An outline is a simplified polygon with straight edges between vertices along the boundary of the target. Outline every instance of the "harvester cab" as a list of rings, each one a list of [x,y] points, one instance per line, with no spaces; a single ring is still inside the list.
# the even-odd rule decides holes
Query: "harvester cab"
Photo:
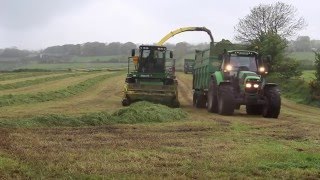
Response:
[[[166,68],[170,68],[170,61],[171,63],[171,68],[173,68],[173,71],[169,71],[174,74],[174,65],[173,67],[174,61],[172,56],[172,51],[168,51],[167,51],[166,47],[156,46],[140,46],[139,49],[139,55],[135,57],[135,49],[132,50],[132,57],[136,64],[136,71],[141,74],[153,74],[155,73],[164,74],[168,73]],[[167,58],[168,56],[168,52],[169,52],[169,58]]]
[[[179,107],[180,104],[178,100],[177,82],[175,78],[175,60],[173,57],[172,51],[168,51],[166,47],[162,46],[149,46],[143,45],[139,47],[137,54],[135,49],[132,50],[131,55],[128,59],[128,72],[125,83],[124,92],[122,103],[123,106],[128,106],[133,102],[143,100],[168,105],[174,107]]]

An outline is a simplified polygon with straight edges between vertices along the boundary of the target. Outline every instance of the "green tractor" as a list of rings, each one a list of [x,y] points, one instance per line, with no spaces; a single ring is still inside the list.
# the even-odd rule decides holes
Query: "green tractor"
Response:
[[[241,105],[245,105],[247,114],[252,115],[261,115],[266,118],[278,118],[281,107],[281,103],[280,92],[276,84],[272,83],[267,83],[265,77],[268,73],[267,66],[271,59],[271,57],[269,56],[262,58],[257,52],[244,50],[239,50],[225,51],[221,56],[214,56],[210,50],[196,52],[195,68],[193,78],[193,86],[194,90],[193,101],[194,106],[201,108],[207,107],[208,112],[218,113],[222,115],[232,115],[235,109],[239,109]]]
[[[184,59],[184,73],[187,74],[190,72],[191,73],[193,73],[194,61],[194,59]]]
[[[122,106],[128,106],[133,102],[142,100],[167,105],[171,107],[179,107],[178,95],[177,82],[175,74],[175,61],[173,57],[172,51],[168,51],[165,46],[149,46],[143,45],[139,47],[139,55],[135,56],[136,51],[134,48],[132,51],[131,57],[128,58],[128,73],[125,81],[124,92],[122,102]]]

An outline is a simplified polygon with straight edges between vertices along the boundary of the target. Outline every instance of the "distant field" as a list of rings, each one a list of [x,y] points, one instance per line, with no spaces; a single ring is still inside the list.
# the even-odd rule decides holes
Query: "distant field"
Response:
[[[315,78],[315,74],[314,76],[315,71],[311,70],[306,70],[308,71],[303,71],[303,73],[302,77],[304,80],[309,82],[310,81]]]
[[[78,63],[64,63],[46,64],[37,64],[39,63],[30,64],[23,66],[22,66],[19,68],[26,69],[37,69],[56,70],[75,69],[95,69],[114,68],[122,68],[127,67],[127,63],[84,63],[86,62],[82,63],[80,62]]]
[[[120,56],[98,56],[80,57],[76,56],[72,57],[72,59],[67,62],[63,63],[39,63],[35,60],[31,62],[23,62],[16,59],[3,59],[5,58],[0,59],[0,71],[11,71],[17,69],[36,69],[55,70],[78,69],[94,69],[115,68],[119,68],[126,67],[127,65],[127,60],[128,56],[122,55],[118,55]],[[122,63],[117,63],[120,61]]]
[[[0,62],[0,71],[6,71],[10,70],[8,71],[15,69],[17,69],[27,64],[24,63],[18,62],[11,62],[13,63],[9,62],[11,63],[7,62]]]
[[[82,62],[82,63],[89,62],[95,62],[99,61],[106,62],[112,60],[117,60],[117,59],[122,61],[127,60],[128,56],[122,55],[118,55],[116,56],[92,56],[84,57],[74,56],[71,60],[71,62],[79,62],[77,63]]]
[[[288,56],[297,60],[305,60],[314,61],[315,59],[315,54],[312,52],[291,52],[293,53],[289,53]]]

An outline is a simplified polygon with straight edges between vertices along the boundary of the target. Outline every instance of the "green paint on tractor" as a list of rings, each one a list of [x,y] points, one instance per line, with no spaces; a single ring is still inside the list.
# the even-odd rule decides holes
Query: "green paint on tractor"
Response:
[[[254,115],[261,115],[267,118],[278,118],[280,113],[281,105],[280,91],[275,83],[267,83],[265,77],[268,73],[268,63],[271,59],[270,55],[263,57],[254,51],[240,50],[224,51],[222,54],[218,55],[213,54],[214,45],[211,43],[209,49],[201,51],[196,50],[194,71],[193,78],[193,87],[194,91],[193,100],[193,105],[198,108],[207,108],[209,112],[218,113],[224,115],[232,115],[235,109],[239,109],[241,105],[245,105],[246,107],[247,114]]]
[[[124,92],[122,102],[122,106],[127,106],[134,102],[139,101],[146,101],[163,104],[173,107],[179,107],[177,83],[175,76],[175,61],[172,57],[172,52],[167,50],[165,46],[146,46],[144,45],[139,47],[139,51],[138,56],[135,56],[135,50],[132,50],[132,56],[128,58],[128,72],[125,83],[124,88]]]

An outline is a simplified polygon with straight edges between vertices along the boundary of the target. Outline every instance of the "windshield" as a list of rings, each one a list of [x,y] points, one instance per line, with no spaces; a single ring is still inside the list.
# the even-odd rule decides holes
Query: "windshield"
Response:
[[[166,51],[161,50],[143,49],[141,53],[142,58],[139,62],[138,67],[138,72],[149,73],[161,73],[165,71],[165,53]]]
[[[247,70],[253,71],[257,71],[257,67],[256,60],[254,56],[231,56],[230,59],[230,65],[234,67],[233,68],[237,70],[237,68],[238,70],[240,66],[241,67]]]

